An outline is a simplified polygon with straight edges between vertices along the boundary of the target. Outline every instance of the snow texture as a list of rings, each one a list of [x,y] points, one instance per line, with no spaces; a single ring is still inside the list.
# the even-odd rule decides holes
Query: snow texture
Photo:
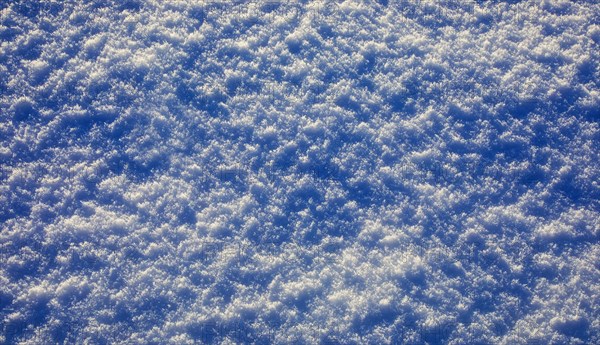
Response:
[[[1,1],[0,5],[0,342],[16,344],[600,344],[600,4],[590,0],[471,1],[467,0],[227,1],[172,0]]]

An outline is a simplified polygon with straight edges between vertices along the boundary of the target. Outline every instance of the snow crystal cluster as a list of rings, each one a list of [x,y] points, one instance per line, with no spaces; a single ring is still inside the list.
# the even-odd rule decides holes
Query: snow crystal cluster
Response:
[[[19,0],[0,2],[0,343],[14,344],[600,344],[600,4],[596,1],[351,0],[341,1],[277,0],[233,1],[179,0],[47,1]]]

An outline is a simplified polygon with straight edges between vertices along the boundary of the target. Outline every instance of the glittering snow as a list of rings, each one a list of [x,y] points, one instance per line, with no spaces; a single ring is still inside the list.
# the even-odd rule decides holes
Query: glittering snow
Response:
[[[274,1],[37,1],[1,1],[0,7],[0,342],[16,344],[599,344],[600,340],[600,6],[596,1],[535,0],[521,1],[420,0]]]

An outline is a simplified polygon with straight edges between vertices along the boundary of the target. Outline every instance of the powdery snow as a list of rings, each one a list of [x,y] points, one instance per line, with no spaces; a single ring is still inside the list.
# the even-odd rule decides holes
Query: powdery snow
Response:
[[[129,0],[72,2],[13,1],[0,3],[0,333],[3,343],[176,344],[232,343],[297,344],[600,344],[600,127],[600,5],[593,1],[534,0],[521,2],[439,0],[202,2]]]

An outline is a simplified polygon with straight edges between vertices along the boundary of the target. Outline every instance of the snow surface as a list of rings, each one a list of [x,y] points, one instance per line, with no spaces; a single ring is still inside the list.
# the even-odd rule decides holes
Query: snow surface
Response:
[[[199,344],[204,343],[325,344],[600,344],[600,5],[595,1],[542,0],[522,2],[438,0],[202,2],[198,1],[1,1],[0,24],[0,341],[9,344]]]

